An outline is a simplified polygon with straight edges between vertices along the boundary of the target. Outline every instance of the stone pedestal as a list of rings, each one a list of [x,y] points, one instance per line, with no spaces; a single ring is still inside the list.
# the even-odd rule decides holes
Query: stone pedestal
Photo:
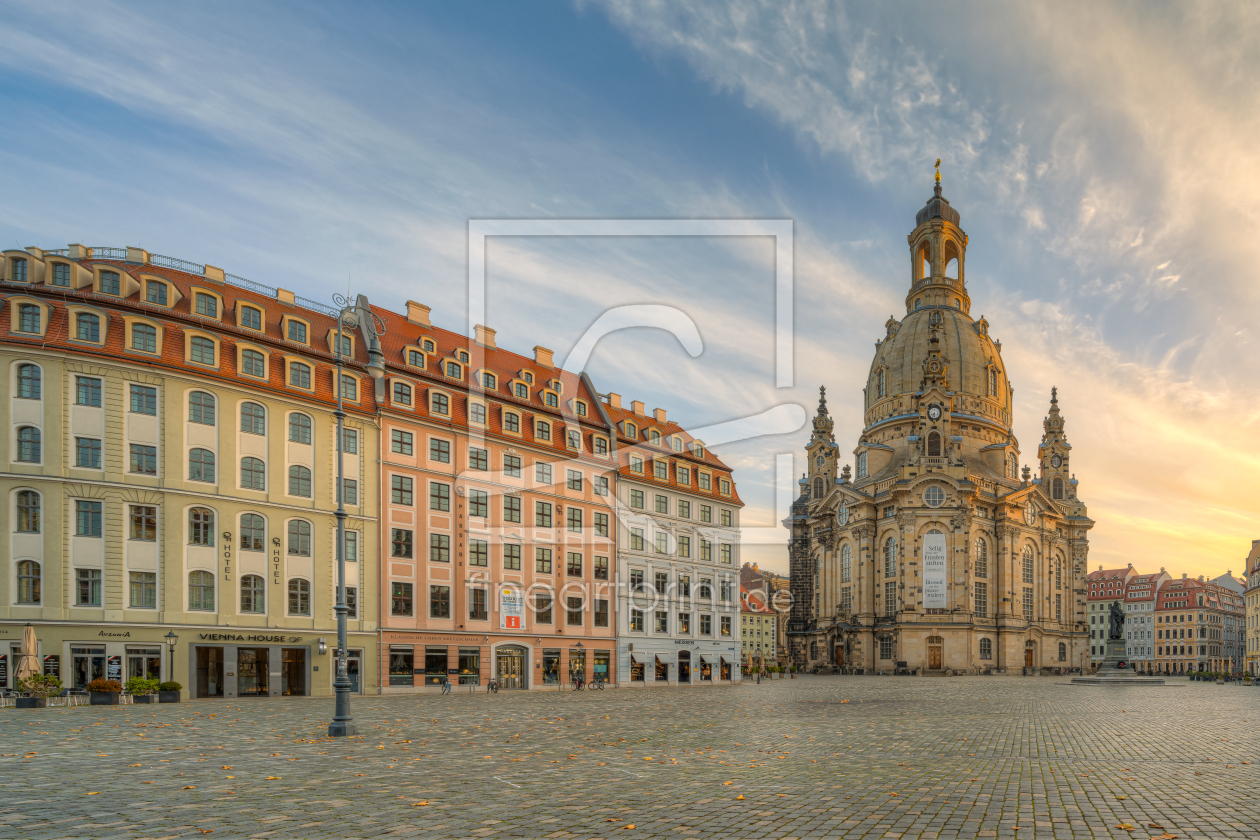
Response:
[[[1164,680],[1159,677],[1150,677],[1137,675],[1126,661],[1126,642],[1122,639],[1108,639],[1105,644],[1105,653],[1103,661],[1094,675],[1074,677],[1071,682],[1078,685],[1165,685]]]

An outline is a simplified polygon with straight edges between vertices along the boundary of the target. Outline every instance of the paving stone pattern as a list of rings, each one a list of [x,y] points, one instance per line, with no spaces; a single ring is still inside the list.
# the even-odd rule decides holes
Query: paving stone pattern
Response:
[[[735,687],[355,698],[352,706],[362,736],[338,742],[324,737],[331,699],[264,699],[36,710],[0,709],[0,838],[354,837],[707,838],[951,838],[1260,837],[1256,720],[1260,689],[1176,681],[1166,687],[1072,687],[1062,678],[804,677]]]

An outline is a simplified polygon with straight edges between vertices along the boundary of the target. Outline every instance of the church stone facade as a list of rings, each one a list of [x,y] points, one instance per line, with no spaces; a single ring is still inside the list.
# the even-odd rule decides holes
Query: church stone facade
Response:
[[[870,673],[1031,673],[1088,667],[1084,585],[1091,520],[1078,496],[1064,420],[1053,390],[1038,453],[1038,473],[1020,465],[1020,448],[1012,430],[1014,392],[1002,356],[1002,343],[990,337],[988,321],[974,318],[965,280],[966,238],[957,212],[942,195],[938,172],[934,195],[919,212],[908,240],[912,273],[903,320],[888,318],[864,390],[864,428],[853,452],[855,468],[842,467],[823,390],[807,449],[809,468],[788,519],[792,610],[788,624],[789,655],[796,666]]]

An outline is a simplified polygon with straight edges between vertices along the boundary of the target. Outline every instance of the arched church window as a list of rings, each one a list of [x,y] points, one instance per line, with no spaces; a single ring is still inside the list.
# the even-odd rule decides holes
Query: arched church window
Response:
[[[974,562],[975,576],[978,578],[987,578],[987,543],[981,538],[977,538],[975,542],[975,557]]]
[[[886,394],[885,375],[885,370],[880,370],[877,375],[877,394],[879,398],[883,398]]]
[[[884,567],[885,577],[893,577],[896,575],[897,557],[897,550],[896,539],[890,536],[886,541],[884,545]]]
[[[928,457],[941,457],[941,436],[937,431],[931,431],[928,436]]]
[[[995,367],[990,367],[989,372],[989,396],[997,396],[997,373]]]
[[[1062,477],[1054,477],[1052,484],[1052,497],[1057,500],[1060,500],[1064,498],[1064,485]]]
[[[930,255],[930,247],[925,243],[919,251],[919,279],[925,279],[930,277],[932,273]]]
[[[818,657],[818,646],[817,641],[812,641],[810,647],[810,658],[815,661]]]
[[[813,482],[813,495],[815,499],[822,499],[824,492],[824,483],[822,477],[816,477]]]
[[[956,298],[955,300],[954,298],[954,305],[956,309],[961,309],[961,307],[960,300]]]
[[[945,276],[951,278],[957,279],[958,275],[958,261],[956,257],[949,256],[947,252],[947,264],[945,270]]]
[[[1033,583],[1034,567],[1034,557],[1032,547],[1025,547],[1023,555],[1023,573],[1022,578],[1023,582],[1029,584]]]
[[[865,451],[858,453],[856,460],[856,478],[861,479],[867,477],[867,453]]]
[[[1055,590],[1062,590],[1061,571],[1062,562],[1061,558],[1056,558],[1054,573]]]
[[[917,310],[921,308],[921,299],[916,299],[914,308]]]
[[[1006,471],[1008,479],[1017,479],[1018,467],[1016,455],[1013,453],[1009,453],[1007,460],[1007,469]]]
[[[842,583],[851,583],[852,559],[851,545],[844,544],[841,550],[841,561],[840,566]]]

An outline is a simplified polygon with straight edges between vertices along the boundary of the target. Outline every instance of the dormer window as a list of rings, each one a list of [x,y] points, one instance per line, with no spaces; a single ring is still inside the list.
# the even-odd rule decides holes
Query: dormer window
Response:
[[[559,379],[554,379],[549,382],[550,387],[560,393],[563,393],[563,384]]]
[[[532,385],[534,382],[534,377],[531,371],[523,371],[521,374],[521,378],[526,382]]]
[[[556,394],[551,392],[545,392],[545,404],[549,407],[558,407],[558,398]]]
[[[587,407],[585,402],[581,401],[574,401],[574,409],[576,416],[583,417],[587,416]]]
[[[579,449],[581,440],[579,430],[567,430],[567,444],[570,449]]]
[[[218,299],[208,293],[197,292],[195,295],[195,313],[210,318],[218,318]]]
[[[302,322],[290,319],[288,322],[287,334],[288,340],[298,343],[307,344],[307,325]]]
[[[407,365],[423,369],[425,366],[425,357],[423,352],[412,349],[407,350]]]
[[[523,383],[516,383],[514,387],[514,393],[517,398],[522,399],[528,399],[528,387]]]
[[[28,283],[27,260],[23,258],[13,258],[11,261],[11,274],[10,281],[16,283]]]
[[[424,339],[422,343],[422,347],[425,352],[432,353],[436,351],[436,347],[434,341],[430,339]]]
[[[642,473],[643,471],[643,459],[636,455],[631,455],[629,461],[631,472]]]
[[[637,428],[635,424],[631,423],[627,423],[625,429],[626,427],[626,435],[631,438],[637,438]]]
[[[449,360],[446,364],[446,376],[450,378],[454,378],[458,379],[462,378],[462,367],[457,363]]]
[[[457,358],[463,363],[467,364],[469,361],[469,354],[465,351],[462,350],[457,353]]]
[[[484,390],[494,390],[497,386],[497,381],[495,376],[493,373],[483,372],[482,377],[482,385]]]
[[[240,315],[242,327],[255,330],[262,330],[262,311],[254,307],[246,306],[242,306]]]
[[[100,293],[108,295],[119,296],[121,292],[120,276],[117,272],[109,271],[103,271],[100,273],[99,288]]]
[[[542,421],[538,421],[536,425],[536,436],[538,440],[545,441],[549,441],[551,438],[551,429],[549,423]]]
[[[877,374],[877,398],[883,398],[886,394],[886,378],[885,371],[881,369]]]
[[[41,322],[42,310],[40,306],[36,304],[21,304],[18,308],[19,314],[17,332],[32,333],[37,334],[41,333]]]
[[[991,366],[989,369],[989,396],[997,396],[997,380],[998,380],[996,368]]]
[[[683,452],[683,442],[681,438],[677,436],[673,436],[670,442],[672,450],[676,452]]]
[[[159,281],[150,280],[146,282],[146,302],[162,306],[168,306],[168,291],[167,284]]]
[[[344,357],[349,357],[353,356],[353,343],[351,337],[344,335],[341,336],[341,347],[340,354]],[[335,336],[334,337],[334,348],[336,347]]]
[[[703,445],[697,442],[693,446],[693,453],[694,457],[700,458],[704,458],[704,449]]]
[[[54,286],[67,287],[70,285],[70,266],[63,263],[54,263],[52,266],[52,277],[50,284]]]
[[[658,446],[661,444],[661,436],[658,430],[651,430],[649,433],[649,439],[652,444]]]

